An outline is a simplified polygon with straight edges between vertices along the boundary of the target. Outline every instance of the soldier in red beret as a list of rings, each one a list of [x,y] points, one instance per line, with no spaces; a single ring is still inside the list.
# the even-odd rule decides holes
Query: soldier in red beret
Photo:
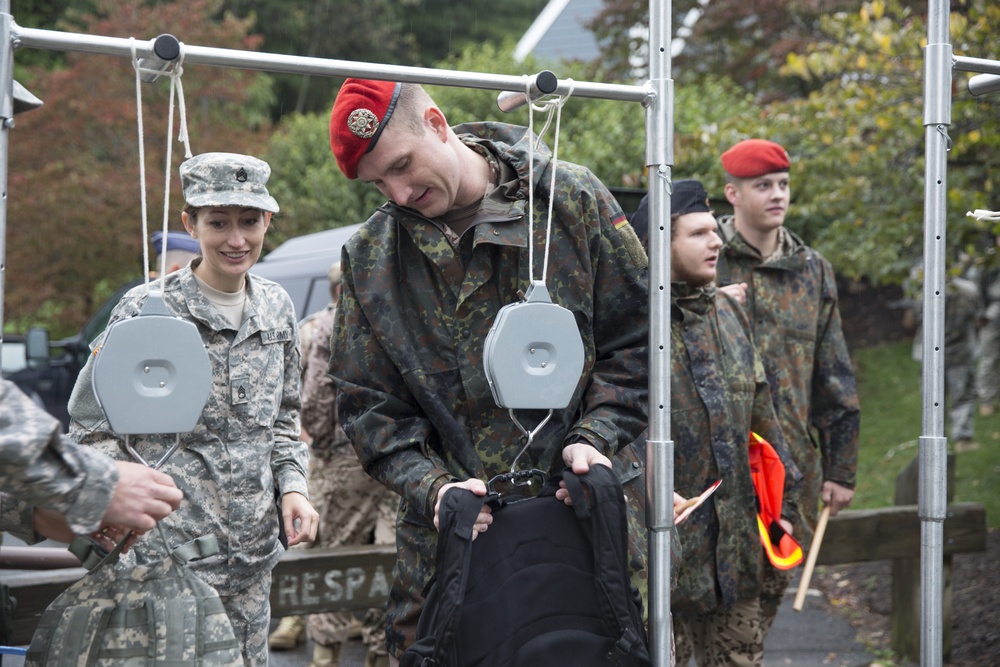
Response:
[[[458,486],[484,496],[488,479],[511,470],[525,439],[507,411],[495,403],[484,369],[485,340],[501,307],[520,301],[532,275],[541,276],[542,250],[548,247],[545,281],[553,301],[574,313],[584,341],[586,363],[568,407],[556,410],[532,440],[517,466],[555,472],[567,465],[580,474],[596,464],[611,466],[610,457],[637,437],[646,424],[648,309],[645,252],[614,197],[586,167],[559,161],[523,127],[482,121],[453,127],[423,88],[414,84],[348,79],[337,96],[330,118],[330,146],[343,174],[373,184],[388,200],[345,245],[342,256],[342,292],[329,371],[339,390],[337,405],[343,425],[367,472],[402,496],[397,525],[397,559],[388,603],[387,646],[394,661],[413,640],[423,590],[434,572],[438,502],[446,489]],[[487,505],[476,520],[476,535],[493,522]],[[530,178],[533,189],[533,212],[528,210]],[[550,204],[552,208],[551,235],[546,231]],[[535,271],[529,271],[533,248]]]
[[[782,430],[790,453],[804,478],[797,504],[804,520],[795,528],[803,531],[795,535],[804,547],[810,543],[821,503],[829,506],[831,516],[851,503],[855,488],[860,412],[854,373],[842,329],[834,271],[829,262],[784,225],[790,202],[790,159],[784,148],[771,140],[751,139],[739,142],[720,156],[726,175],[725,194],[735,213],[720,218],[720,231],[725,244],[719,256],[717,283],[743,299],[753,330],[753,337],[763,359]],[[761,626],[766,636],[795,570],[781,571],[766,564],[763,585]]]

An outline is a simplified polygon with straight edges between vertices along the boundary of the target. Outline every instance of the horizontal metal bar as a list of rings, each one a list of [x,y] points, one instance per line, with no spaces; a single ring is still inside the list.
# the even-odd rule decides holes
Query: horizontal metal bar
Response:
[[[968,84],[968,90],[972,95],[977,96],[998,92],[1000,92],[1000,75],[988,74],[977,74],[969,79]]]
[[[260,71],[335,77],[354,77],[502,91],[523,91],[525,87],[523,76],[501,75],[370,63],[186,45],[182,46],[183,64],[208,65]],[[20,27],[15,25],[13,31],[14,47],[83,52],[126,57],[132,57],[133,42],[125,38],[105,37]],[[581,82],[561,78],[554,94],[642,103],[648,93],[642,86]],[[152,40],[134,40],[135,51],[138,57],[150,57]]]
[[[954,63],[954,69],[961,71],[983,73],[1000,74],[1000,60],[995,60],[957,56],[953,57]]]

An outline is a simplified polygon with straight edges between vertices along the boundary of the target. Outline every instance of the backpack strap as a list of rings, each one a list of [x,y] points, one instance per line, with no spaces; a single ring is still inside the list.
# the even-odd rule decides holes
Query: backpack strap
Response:
[[[593,547],[595,574],[598,597],[605,625],[617,635],[616,648],[623,655],[648,659],[648,648],[642,633],[642,620],[629,613],[635,604],[630,592],[631,586],[627,570],[628,557],[627,524],[622,487],[612,469],[602,465],[593,465],[585,475],[577,475],[567,468],[562,473],[562,478],[570,495],[581,528]]]
[[[108,555],[108,551],[99,544],[91,537],[77,534],[67,547],[70,552],[80,560],[81,566],[85,568],[89,571],[92,571],[103,562],[104,558]]]
[[[217,554],[219,550],[218,540],[215,534],[206,534],[192,540],[174,548],[170,553],[171,557],[181,564],[185,564]]]
[[[432,658],[426,665],[445,665],[448,653],[455,644],[462,612],[469,571],[475,522],[486,499],[462,488],[453,488],[446,491],[442,498],[439,513],[439,531],[436,561],[437,593],[439,597],[432,635],[436,639]]]

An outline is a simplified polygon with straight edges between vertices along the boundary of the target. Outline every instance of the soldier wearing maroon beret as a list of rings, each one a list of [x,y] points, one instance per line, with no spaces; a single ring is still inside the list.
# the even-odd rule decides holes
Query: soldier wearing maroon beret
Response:
[[[723,153],[720,160],[726,173],[725,194],[735,213],[720,219],[719,231],[725,243],[718,262],[718,284],[742,299],[753,328],[753,337],[763,359],[771,391],[788,448],[804,479],[797,503],[803,518],[795,536],[804,547],[809,546],[821,503],[829,506],[831,516],[851,503],[855,488],[860,412],[854,372],[842,329],[834,271],[829,262],[784,225],[790,202],[791,159],[784,147],[764,138],[743,140]],[[765,569],[761,624],[766,635],[795,570],[780,571],[766,564]]]
[[[488,479],[511,470],[523,445],[523,432],[493,397],[484,368],[485,340],[501,307],[520,301],[532,278],[542,275],[542,252],[548,243],[546,285],[553,301],[573,312],[584,342],[585,364],[568,407],[555,410],[516,465],[555,473],[568,465],[581,474],[594,465],[605,465],[645,428],[648,396],[646,255],[614,197],[587,168],[558,160],[523,127],[482,121],[453,127],[425,90],[417,84],[348,79],[339,92],[330,116],[330,146],[343,175],[371,183],[387,200],[345,246],[342,255],[342,289],[329,369],[339,391],[337,405],[341,421],[367,473],[398,493],[402,500],[397,521],[397,557],[387,607],[387,648],[395,661],[413,641],[424,589],[434,572],[438,502],[447,489],[458,486],[484,496]],[[493,519],[487,504],[475,522],[476,534],[488,529]],[[529,180],[534,193],[529,211]]]

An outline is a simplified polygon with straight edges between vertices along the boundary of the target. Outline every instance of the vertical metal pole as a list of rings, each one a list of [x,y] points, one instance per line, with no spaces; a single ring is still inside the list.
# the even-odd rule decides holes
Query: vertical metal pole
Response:
[[[941,666],[943,658],[942,600],[943,562],[943,524],[946,515],[947,441],[944,435],[944,351],[946,198],[947,152],[950,144],[952,55],[949,39],[949,0],[933,0],[928,6],[928,44],[925,50],[924,93],[925,161],[924,270],[922,387],[923,391],[922,434],[919,443],[919,496],[918,509],[921,525],[921,665],[925,667]]]
[[[670,218],[671,169],[673,162],[673,90],[670,42],[671,0],[651,0],[649,15],[649,69],[652,98],[646,109],[647,164],[649,171],[649,237],[650,263],[648,276],[650,305],[649,376],[649,430],[646,448],[647,473],[646,482],[646,521],[649,539],[649,576],[648,581],[650,650],[653,665],[659,667],[670,666],[671,628],[670,599],[670,548],[673,524],[674,445],[670,437],[670,366]]]
[[[2,354],[5,290],[6,260],[7,200],[9,131],[14,125],[13,100],[13,53],[12,32],[13,18],[10,13],[10,0],[0,0],[0,55],[0,354]]]

